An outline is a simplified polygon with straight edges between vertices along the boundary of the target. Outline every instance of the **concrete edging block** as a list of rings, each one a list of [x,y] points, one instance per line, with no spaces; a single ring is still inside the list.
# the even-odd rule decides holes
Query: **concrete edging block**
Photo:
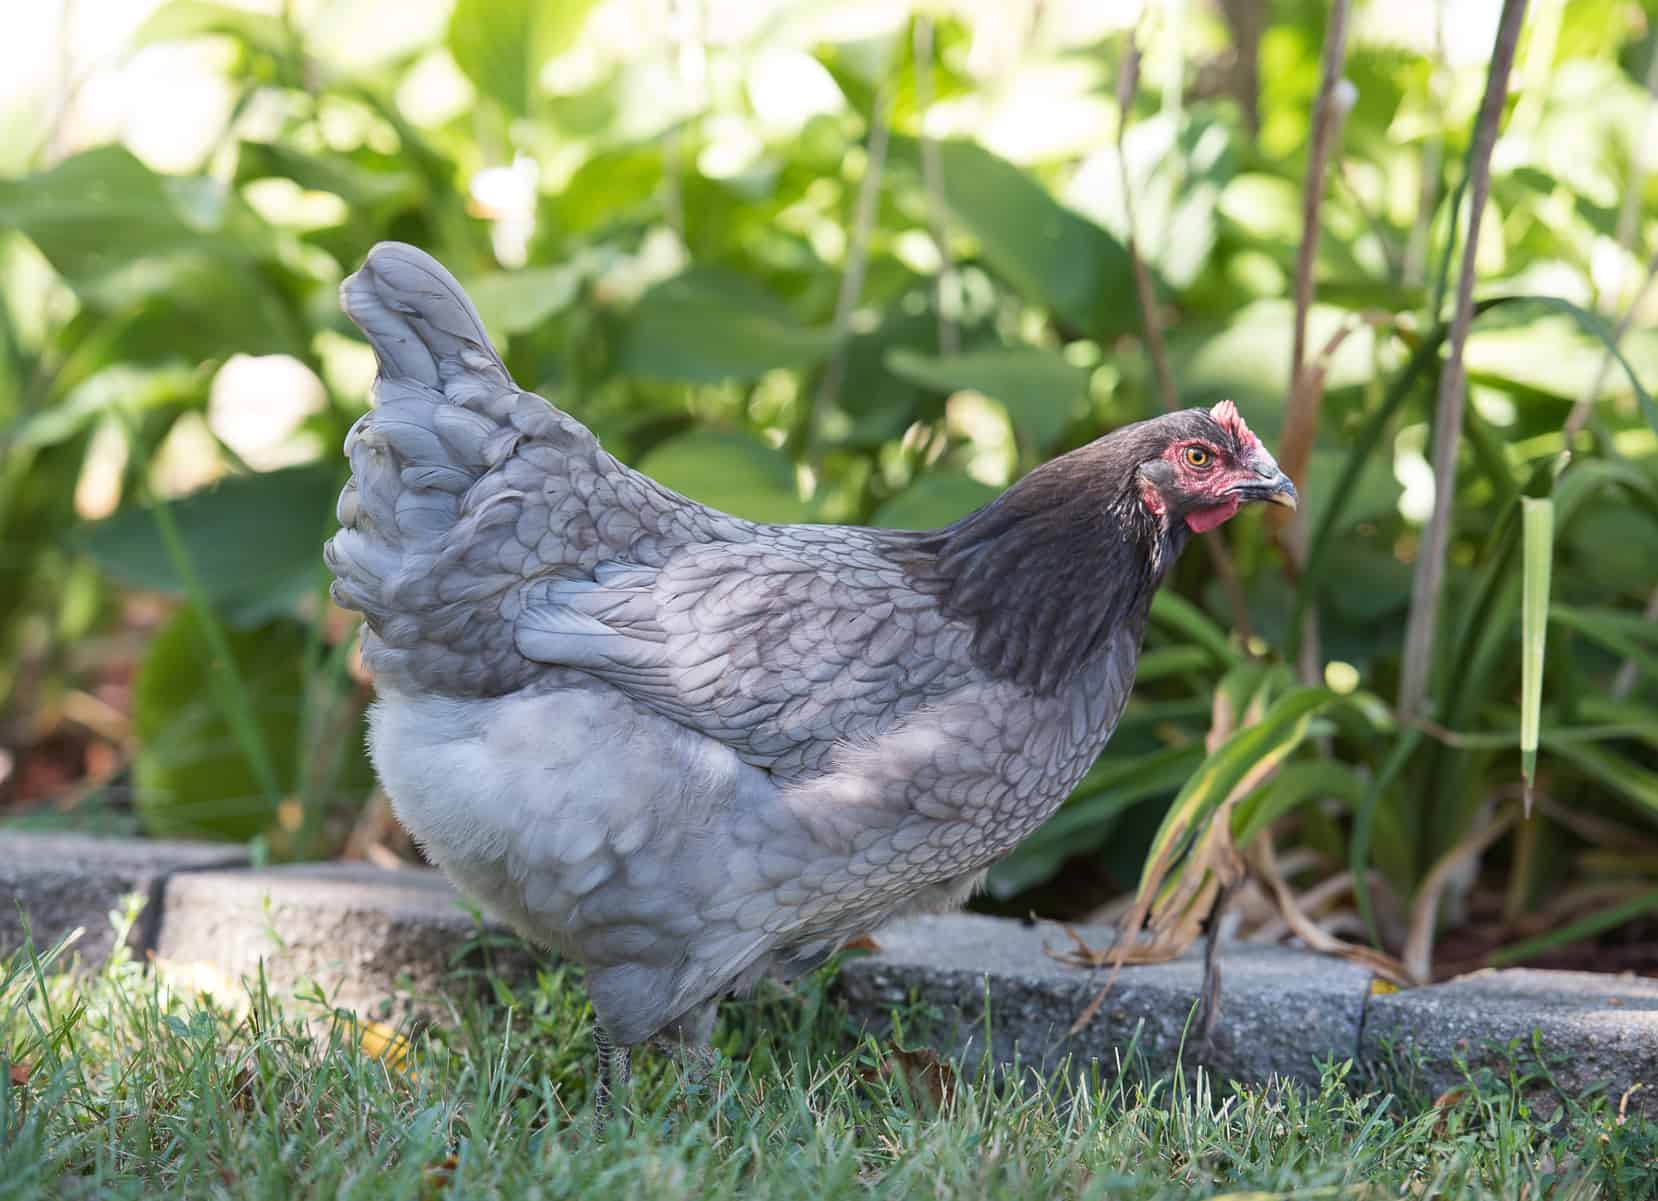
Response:
[[[172,978],[221,995],[240,996],[262,967],[272,996],[290,996],[305,985],[319,985],[330,1002],[376,1020],[436,1012],[458,974],[484,965],[505,978],[523,978],[534,971],[535,955],[501,925],[476,920],[451,885],[436,870],[414,867],[391,870],[355,863],[311,863],[251,871],[194,873],[169,880],[156,950],[157,964]]]
[[[1371,978],[1366,970],[1310,952],[1237,943],[1223,944],[1221,1007],[1209,1039],[1199,1039],[1187,1025],[1202,988],[1202,949],[1167,964],[1125,967],[1091,1024],[1073,1037],[1066,1031],[1106,981],[1110,969],[1092,970],[1060,963],[1043,949],[1070,945],[1059,928],[968,914],[907,918],[876,933],[879,952],[846,962],[836,986],[855,1017],[877,1031],[888,1029],[890,1011],[916,1000],[938,1013],[938,1020],[907,1036],[927,1038],[940,1053],[976,1060],[985,1053],[985,1008],[989,1004],[989,1050],[998,1063],[1020,1062],[1046,1072],[1068,1056],[1079,1074],[1095,1063],[1109,1076],[1132,1046],[1152,1071],[1203,1066],[1215,1078],[1260,1084],[1275,1078],[1318,1083],[1317,1061],[1355,1057]],[[1077,930],[1092,947],[1108,947],[1115,933],[1108,927]]]
[[[1512,969],[1479,971],[1441,984],[1370,998],[1361,1046],[1368,1065],[1399,1075],[1436,1095],[1464,1084],[1464,1068],[1534,1076],[1531,1091],[1540,1096],[1550,1091],[1544,1072],[1565,1092],[1580,1097],[1597,1087],[1604,1089],[1615,1108],[1628,1092],[1631,1110],[1658,1118],[1658,980],[1597,973]]]
[[[130,892],[146,897],[146,907],[128,935],[127,944],[136,955],[151,948],[162,911],[162,890],[166,881],[182,873],[246,865],[247,850],[238,844],[156,840],[0,829],[0,954],[9,954],[23,946],[24,930],[18,906],[27,916],[36,949],[43,951],[78,926],[85,931],[71,949],[87,965],[101,965],[113,951],[115,935],[109,916]]]

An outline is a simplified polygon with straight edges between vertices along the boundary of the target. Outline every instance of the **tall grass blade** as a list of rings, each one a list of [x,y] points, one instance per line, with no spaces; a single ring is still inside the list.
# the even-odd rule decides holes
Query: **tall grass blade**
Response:
[[[1521,630],[1522,654],[1521,751],[1526,816],[1530,816],[1538,746],[1553,547],[1554,511],[1552,498],[1524,497],[1522,501],[1523,523],[1522,531],[1523,555]]]

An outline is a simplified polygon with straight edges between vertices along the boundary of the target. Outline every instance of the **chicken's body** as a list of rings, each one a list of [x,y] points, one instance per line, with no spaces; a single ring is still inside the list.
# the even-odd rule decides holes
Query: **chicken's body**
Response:
[[[623,1046],[660,1036],[705,1042],[719,998],[765,972],[790,973],[819,962],[845,940],[901,912],[951,906],[1063,800],[1106,742],[1127,700],[1151,595],[1188,536],[1188,522],[1145,499],[1142,472],[1103,479],[1112,450],[1144,456],[1170,440],[1144,422],[1047,465],[980,512],[935,533],[749,523],[674,494],[608,456],[580,423],[512,384],[457,283],[421,251],[388,243],[342,289],[347,311],[372,341],[382,367],[376,402],[346,443],[355,478],[340,499],[341,531],[327,548],[339,603],[365,613],[364,653],[380,695],[372,716],[372,757],[402,822],[459,887],[529,937],[584,963],[597,1021]]]

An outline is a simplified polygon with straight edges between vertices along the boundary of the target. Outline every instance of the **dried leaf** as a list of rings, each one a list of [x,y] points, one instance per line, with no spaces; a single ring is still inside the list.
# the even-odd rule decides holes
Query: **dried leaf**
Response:
[[[942,1108],[954,1095],[957,1083],[955,1069],[929,1048],[907,1050],[894,1047],[886,1051],[877,1066],[861,1070],[860,1075],[866,1082],[875,1083],[892,1079],[900,1080],[913,1097],[924,1101],[935,1112]]]
[[[32,1065],[24,1062],[10,1064],[9,1071],[10,1083],[15,1086],[23,1086],[27,1084],[32,1070]]]
[[[1369,969],[1399,987],[1410,987],[1414,982],[1403,964],[1382,952],[1341,940],[1322,928],[1305,913],[1278,869],[1271,839],[1269,835],[1261,838],[1249,851],[1250,864],[1257,877],[1266,885],[1277,904],[1280,914],[1293,932],[1311,949],[1343,958]]]
[[[452,1153],[441,1160],[424,1168],[422,1172],[423,1196],[437,1197],[449,1189],[458,1168],[458,1157]]]

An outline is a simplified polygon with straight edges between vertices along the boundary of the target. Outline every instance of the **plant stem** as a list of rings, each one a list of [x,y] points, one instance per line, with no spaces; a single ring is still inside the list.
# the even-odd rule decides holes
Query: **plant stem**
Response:
[[[835,349],[821,376],[803,423],[804,445],[809,453],[815,445],[817,424],[822,411],[837,395],[846,370],[847,339],[852,317],[860,300],[867,263],[869,241],[875,221],[889,138],[889,122],[892,92],[889,85],[883,83],[872,108],[864,174],[857,197],[852,231],[832,322],[832,333]]]
[[[1323,49],[1320,87],[1316,98],[1303,195],[1302,234],[1297,256],[1294,298],[1295,310],[1289,378],[1290,386],[1279,453],[1282,469],[1302,488],[1316,434],[1324,392],[1322,366],[1310,370],[1306,362],[1307,327],[1314,293],[1314,272],[1320,236],[1322,200],[1330,162],[1353,101],[1352,88],[1341,79],[1351,0],[1338,0],[1330,12]],[[1322,676],[1322,652],[1316,604],[1301,606],[1302,621],[1297,640],[1297,671],[1304,683],[1317,684]],[[1306,558],[1307,534],[1304,520],[1296,513],[1283,520],[1273,519],[1289,570],[1299,577]],[[1298,579],[1298,587],[1313,587],[1312,580]]]
[[[1450,333],[1448,358],[1441,375],[1434,422],[1433,468],[1435,479],[1435,504],[1417,555],[1406,633],[1398,708],[1414,716],[1426,696],[1439,612],[1455,490],[1456,456],[1460,440],[1465,388],[1464,346],[1472,317],[1477,244],[1482,214],[1490,186],[1490,161],[1507,93],[1507,83],[1524,17],[1526,0],[1505,0],[1469,159],[1469,220]]]
[[[1429,133],[1421,155],[1417,213],[1407,243],[1401,280],[1407,287],[1424,285],[1426,281],[1426,264],[1432,220],[1440,185],[1444,146],[1443,129],[1437,126]],[[1434,50],[1428,83],[1428,95],[1431,102],[1442,103],[1441,88],[1446,65],[1444,26],[1446,0],[1434,0]]]
[[[1617,245],[1627,255],[1633,254],[1639,228],[1640,202],[1650,164],[1650,145],[1658,131],[1658,51],[1651,56],[1645,81],[1646,90],[1656,103],[1649,106],[1646,134],[1637,139],[1634,159],[1626,186],[1615,235]],[[1633,321],[1635,315],[1642,307],[1658,273],[1658,249],[1647,264],[1645,276],[1614,330],[1610,346],[1606,349],[1591,387],[1574,406],[1564,427],[1566,450],[1570,450],[1576,435],[1586,422],[1593,405],[1601,393],[1614,364],[1615,352]],[[1602,300],[1615,300],[1615,295]]]
[[[1125,220],[1126,242],[1148,354],[1152,362],[1159,402],[1164,412],[1173,412],[1180,404],[1161,329],[1153,283],[1140,252],[1132,186],[1125,149],[1126,130],[1137,92],[1141,60],[1136,34],[1131,34],[1120,68],[1116,99],[1118,104],[1117,154]],[[1202,542],[1231,609],[1235,629],[1247,639],[1252,635],[1246,598],[1227,547],[1220,538],[1202,538]]]
[[[929,232],[940,259],[936,294],[939,354],[945,357],[957,354],[961,348],[959,334],[952,311],[958,298],[953,260],[949,249],[945,181],[937,143],[926,131],[926,116],[932,105],[934,27],[930,16],[917,14],[913,34],[913,48],[919,122],[918,135],[924,188],[926,192]]]
[[[1179,407],[1178,395],[1169,365],[1166,347],[1157,313],[1155,292],[1151,278],[1139,250],[1138,228],[1131,180],[1125,150],[1126,130],[1136,95],[1141,64],[1141,56],[1135,35],[1131,34],[1120,68],[1117,92],[1119,119],[1116,142],[1120,184],[1124,209],[1126,240],[1148,353],[1152,361],[1160,405],[1166,413]]]
[[[1315,101],[1314,116],[1303,195],[1302,236],[1296,263],[1294,300],[1295,309],[1290,378],[1292,411],[1296,404],[1300,375],[1306,355],[1306,330],[1314,289],[1313,277],[1319,239],[1321,209],[1329,159],[1351,105],[1338,100],[1351,0],[1337,0],[1330,13],[1323,49],[1320,87]],[[1281,447],[1281,464],[1298,484],[1304,481],[1291,467],[1290,446]],[[1286,418],[1285,433],[1288,440],[1296,415],[1293,411]],[[1316,410],[1310,415],[1316,430]]]

